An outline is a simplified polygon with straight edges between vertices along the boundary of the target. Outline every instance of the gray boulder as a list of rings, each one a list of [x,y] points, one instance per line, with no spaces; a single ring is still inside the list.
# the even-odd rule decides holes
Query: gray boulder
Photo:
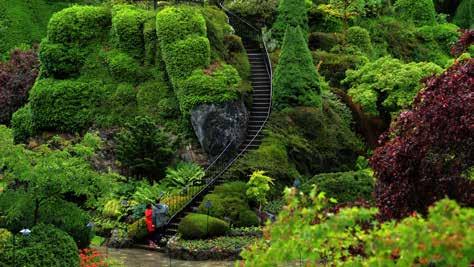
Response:
[[[242,101],[235,101],[233,102],[227,102],[216,104],[204,104],[196,106],[191,112],[191,121],[196,135],[203,149],[209,156],[211,160],[218,156],[229,143],[233,141],[231,147],[234,151],[242,144],[246,137],[249,114],[245,106]]]

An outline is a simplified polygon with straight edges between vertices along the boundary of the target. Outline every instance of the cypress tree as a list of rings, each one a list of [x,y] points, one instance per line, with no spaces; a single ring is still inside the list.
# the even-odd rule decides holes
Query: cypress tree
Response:
[[[319,76],[313,62],[312,56],[302,32],[299,27],[288,27],[285,34],[280,60],[275,72],[274,83],[274,105],[275,109],[280,110],[292,106],[320,106],[321,102],[321,84]]]
[[[301,27],[306,37],[308,30],[308,11],[306,5],[305,0],[281,0],[278,9],[278,15],[276,20],[272,28],[272,36],[276,39],[281,42],[283,39],[287,27]]]

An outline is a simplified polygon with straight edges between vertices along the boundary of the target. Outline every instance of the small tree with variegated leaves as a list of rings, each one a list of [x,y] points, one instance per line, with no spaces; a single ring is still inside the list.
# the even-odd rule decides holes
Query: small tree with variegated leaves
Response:
[[[265,175],[265,171],[254,171],[250,177],[249,181],[247,184],[248,188],[246,192],[247,196],[252,199],[259,203],[259,211],[261,211],[262,205],[267,204],[267,194],[270,189],[270,185],[273,184],[273,179],[270,177]]]

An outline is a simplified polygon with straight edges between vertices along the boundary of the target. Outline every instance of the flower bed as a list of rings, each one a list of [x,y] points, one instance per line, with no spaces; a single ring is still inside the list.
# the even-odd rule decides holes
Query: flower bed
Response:
[[[170,239],[167,245],[167,253],[171,258],[185,260],[235,260],[240,259],[240,253],[242,249],[255,241],[257,235],[251,234],[253,235],[241,235],[223,236],[211,239],[193,240],[183,240],[180,236],[176,236]]]

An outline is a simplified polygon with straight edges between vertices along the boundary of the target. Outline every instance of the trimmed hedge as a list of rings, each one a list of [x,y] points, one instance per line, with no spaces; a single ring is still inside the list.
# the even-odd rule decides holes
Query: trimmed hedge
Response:
[[[318,74],[314,65],[309,48],[301,30],[299,27],[288,27],[284,39],[281,56],[274,75],[274,105],[275,109],[280,110],[292,106],[304,105],[307,106],[321,106],[321,86]]]
[[[348,29],[347,34],[347,39],[348,43],[358,48],[364,53],[368,55],[370,55],[373,53],[373,49],[371,41],[369,32],[365,29],[361,27],[357,26],[353,26]]]
[[[31,108],[29,104],[27,104],[13,114],[11,124],[13,132],[13,137],[14,143],[23,143],[27,141],[27,139],[33,135],[32,118]]]
[[[111,14],[105,7],[83,6],[72,6],[54,14],[50,20],[48,26],[48,40],[54,43],[70,44],[75,43],[85,44],[101,37],[108,32],[111,22]]]
[[[327,193],[327,196],[335,198],[339,203],[343,203],[355,201],[359,199],[372,200],[372,193],[374,189],[375,178],[374,178],[370,169],[364,169],[362,170],[345,172],[329,173],[325,173],[316,175],[303,185],[304,191],[311,191],[313,184],[317,185],[319,191]]]
[[[158,36],[163,48],[163,46],[175,43],[177,41],[185,39],[190,36],[206,36],[206,23],[204,18],[197,8],[187,7],[179,6],[181,7],[166,7],[157,14],[156,21],[156,28]]]
[[[409,20],[413,21],[416,25],[420,26],[425,25],[434,25],[436,22],[436,13],[434,5],[433,0],[415,0],[417,1],[409,0],[397,0],[394,6],[400,20]]]
[[[189,214],[182,219],[177,229],[184,239],[200,239],[208,237],[212,237],[224,235],[225,233],[229,231],[229,225],[225,221],[209,216],[202,214]]]
[[[138,60],[142,60],[144,53],[144,39],[143,32],[145,19],[145,15],[143,14],[143,10],[139,10],[130,5],[120,5],[113,8],[112,29],[115,40],[115,46],[121,50],[128,53]]]
[[[145,75],[144,70],[134,58],[125,53],[116,51],[112,51],[107,54],[107,60],[106,58],[108,68],[110,73],[115,80],[121,82],[127,82],[136,83],[143,79]]]
[[[246,194],[247,186],[245,182],[236,181],[217,186],[212,193],[205,196],[201,204],[198,208],[198,213],[207,214],[208,210],[205,206],[205,203],[209,201],[212,203],[209,213],[212,216],[222,219],[229,218],[233,225],[238,227],[257,226],[259,223],[256,213],[250,210]]]
[[[94,117],[94,108],[98,106],[104,98],[104,93],[103,86],[98,82],[80,82],[68,80],[62,81],[57,81],[49,79],[39,80],[30,93],[30,100],[32,116],[33,130],[52,130],[68,132],[77,132],[85,129],[92,124]]]
[[[73,77],[79,75],[79,72],[83,65],[85,60],[85,54],[78,46],[74,45],[69,46],[61,44],[53,43],[47,40],[45,40],[41,43],[39,57],[44,71],[47,76],[52,76],[59,79],[63,79]]]
[[[175,87],[177,82],[178,81],[187,78],[196,69],[207,67],[210,63],[210,45],[209,41],[206,37],[198,36],[192,36],[186,39],[181,40],[169,45],[164,46],[162,50],[163,58],[166,64],[166,68],[169,76],[171,77]],[[163,38],[162,40],[167,38]]]
[[[241,79],[237,71],[231,65],[222,65],[211,74],[207,74],[206,71],[200,70],[195,70],[187,80],[181,83],[177,92],[177,96],[180,103],[180,108],[183,113],[187,113],[198,104],[207,103],[218,103],[235,100],[238,98],[238,94],[237,87],[241,81]]]

